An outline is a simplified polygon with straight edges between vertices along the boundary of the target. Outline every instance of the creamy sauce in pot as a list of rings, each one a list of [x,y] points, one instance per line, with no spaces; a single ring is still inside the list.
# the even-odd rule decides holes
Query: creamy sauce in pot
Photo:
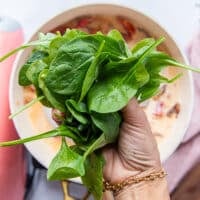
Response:
[[[175,82],[171,84],[163,85],[161,87],[160,93],[146,103],[146,106],[142,106],[147,116],[148,120],[150,123],[152,131],[156,138],[157,142],[161,142],[162,140],[173,132],[174,125],[180,111],[180,95],[179,91],[180,88],[179,81]],[[176,73],[175,69],[169,68],[168,69],[165,73],[166,74],[170,77],[174,77]]]

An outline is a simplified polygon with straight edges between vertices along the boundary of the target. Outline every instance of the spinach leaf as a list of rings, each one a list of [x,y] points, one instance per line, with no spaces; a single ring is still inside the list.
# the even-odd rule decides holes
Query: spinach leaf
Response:
[[[139,101],[141,102],[152,97],[152,96],[156,95],[157,92],[159,92],[159,88],[161,83],[169,83],[173,82],[181,76],[183,74],[179,74],[174,77],[171,79],[169,79],[159,74],[163,69],[169,65],[172,65],[173,62],[175,67],[176,66],[180,67],[178,63],[166,54],[162,52],[154,51],[145,58],[145,66],[149,74],[150,78],[149,77],[149,82],[139,89],[136,95]]]
[[[138,60],[145,52],[149,48],[155,43],[155,40],[151,38],[148,38],[144,39],[135,44],[134,48],[132,50],[132,54],[130,54],[128,58],[123,59],[119,61],[114,61],[107,63],[103,71],[102,70],[103,76],[107,76],[109,73],[109,77],[111,72],[114,73],[121,73],[128,72],[128,70],[138,62]],[[149,54],[152,55],[152,53]]]
[[[66,38],[68,42],[69,41],[77,38],[78,37],[82,36],[87,35],[86,33],[80,30],[76,29],[67,29],[64,35],[63,34],[63,39],[64,37],[66,42]]]
[[[200,69],[196,68],[183,64],[180,63],[175,60],[168,55],[166,53],[157,51],[154,51],[146,57],[146,61],[145,61],[148,68],[155,73],[156,73],[160,72],[163,68],[169,66],[173,66],[196,72],[200,72]]]
[[[159,88],[160,84],[159,82],[155,82],[155,83],[150,82],[144,86],[145,90],[144,91],[143,87],[139,89],[136,95],[139,102],[142,102],[150,98],[155,95],[159,92]]]
[[[128,46],[125,42],[124,38],[123,37],[119,31],[115,29],[112,30],[107,33],[108,37],[110,37],[116,40],[116,42],[117,40],[120,46],[121,44],[121,49],[125,49],[126,53],[128,57],[131,56],[131,52],[128,47]]]
[[[77,112],[84,113],[88,113],[89,115],[88,111],[87,106],[84,102],[76,102],[76,101],[72,99],[68,99],[66,102],[67,104],[74,108]]]
[[[117,112],[113,113],[105,114],[93,112],[91,114],[91,118],[94,124],[102,131],[105,136],[105,139],[107,143],[111,143],[115,141],[118,135],[119,131],[119,127],[121,120],[120,116]]]
[[[96,150],[101,148],[108,144],[108,143],[105,138],[105,134],[102,133],[97,139],[93,139],[89,145],[87,145],[87,150],[85,151],[83,157],[84,155],[84,159],[86,159],[88,156],[89,155]]]
[[[111,77],[104,80],[102,80],[96,83],[90,90],[88,94],[88,102],[89,110],[101,113],[106,113],[115,112],[123,108],[129,101],[137,92],[138,88],[138,85],[142,86],[143,85],[148,81],[149,77],[144,67],[142,68],[145,72],[143,77],[142,78],[143,74],[142,74],[139,79],[141,82],[135,79],[137,78],[135,74],[140,67],[143,66],[143,62],[146,56],[150,54],[155,48],[158,45],[163,41],[163,37],[157,41],[156,41],[149,47],[147,49],[140,57],[133,67],[129,69],[128,73],[122,74],[115,74],[111,76]],[[110,105],[109,107],[106,105]]]
[[[73,100],[67,100],[66,103],[67,108],[74,118],[82,124],[88,124],[89,122],[88,118],[82,113],[78,111],[80,110],[77,109],[77,107],[80,108],[77,106],[78,105],[74,103]]]
[[[108,57],[112,60],[119,60],[124,59],[128,57],[127,52],[127,50],[124,42],[118,42],[120,41],[112,38],[113,37],[108,37],[104,35],[101,35],[97,34],[92,37],[93,36],[88,36],[86,39],[94,43],[95,42],[97,42],[97,47],[99,47],[102,41],[105,41],[104,50],[103,48],[102,54],[105,54],[110,56]]]
[[[57,37],[52,40],[49,46],[49,50],[50,58],[53,59],[57,54],[59,48],[65,43],[69,42],[69,41],[74,39],[80,36],[86,35],[86,33],[79,30],[73,29],[67,29],[64,35],[63,36],[61,35]]]
[[[38,80],[40,89],[42,90],[45,96],[49,103],[50,102],[52,106],[53,107],[61,111],[65,112],[66,108],[65,109],[65,105],[64,105],[55,98],[55,95],[54,97],[52,92],[51,94],[51,92],[46,86],[45,81],[48,71],[48,69],[44,69],[39,75],[39,79]]]
[[[102,55],[109,55],[111,59],[118,60],[127,56],[125,48],[122,49],[118,42],[111,38],[102,35],[96,34],[97,35],[81,36],[68,42],[63,44],[58,50],[58,52],[55,58],[51,63],[49,72],[45,81],[49,89],[54,92],[60,94],[71,95],[75,94],[80,94],[84,78],[88,69],[92,62],[95,57],[97,51],[103,40],[105,40],[105,48],[103,48]],[[58,86],[57,82],[61,83]]]
[[[135,84],[133,80],[131,84],[125,82],[124,74],[113,74],[113,76],[105,79],[96,83],[90,90],[88,94],[88,102],[89,110],[94,111],[100,113],[111,113],[119,110],[124,107],[129,100],[130,99],[135,95],[137,91],[137,87],[133,85]]]
[[[48,53],[49,46],[52,40],[56,38],[57,37],[59,36],[57,35],[52,33],[48,33],[44,34],[45,33],[39,33],[38,36],[38,40],[30,42],[31,43],[26,44],[27,47],[31,46],[35,46],[37,50],[43,51],[47,51]]]
[[[124,38],[123,37],[119,31],[115,29],[114,29],[110,31],[109,31],[107,35],[107,36],[112,38],[113,39],[114,39],[119,42],[122,41],[124,42]]]
[[[146,50],[152,46],[155,42],[156,41],[152,38],[146,38],[142,40],[135,44],[135,47],[134,45],[131,51],[134,56],[139,58],[142,54],[143,55]]]
[[[111,74],[103,80],[98,82],[93,86],[89,92],[88,97],[88,105],[90,110],[93,111],[101,113],[110,113],[115,112],[123,108],[128,102],[137,92],[138,88],[144,85],[149,79],[149,75],[142,63],[137,68],[133,68],[133,71],[126,72],[122,73],[114,73],[111,78]],[[109,107],[106,105],[110,105]]]
[[[77,125],[76,127],[72,126],[72,123],[70,127],[70,125],[66,125],[68,130],[76,136],[77,137],[73,139],[77,144],[84,143],[87,141],[88,137],[88,135],[86,134],[82,134],[80,128],[81,125],[83,126],[85,126],[81,124]],[[86,126],[82,128],[84,129],[85,128],[87,131],[88,126]]]
[[[73,178],[85,175],[84,161],[82,156],[77,153],[68,147],[66,143],[64,136],[62,139],[62,144],[60,149],[56,156],[53,159],[48,169],[47,176],[48,180],[63,180],[71,178]]]
[[[79,102],[81,102],[91,87],[94,82],[97,78],[98,74],[98,70],[99,66],[102,61],[100,58],[102,50],[103,50],[105,44],[105,40],[103,40],[95,56],[95,57],[89,67],[87,71],[84,79],[82,88],[80,97]],[[105,59],[105,58],[106,57],[102,58]]]
[[[31,81],[27,78],[26,73],[28,69],[30,66],[30,64],[24,64],[22,68],[20,70],[19,74],[18,83],[22,86],[27,86],[31,84]]]
[[[137,98],[139,102],[145,101],[146,100],[152,97],[157,94],[158,91],[159,93],[160,85],[160,84],[165,83],[170,83],[174,82],[174,81],[182,76],[182,74],[178,74],[174,77],[171,79],[169,79],[159,74],[153,73],[150,74],[149,82],[140,88],[139,89],[136,95]]]
[[[33,82],[31,80],[27,78],[27,74],[26,74],[28,70],[28,69],[32,68],[31,65],[35,62],[41,61],[43,59],[49,55],[46,52],[42,51],[33,51],[32,55],[30,57],[27,61],[22,67],[19,72],[19,77],[18,81],[20,85],[25,86],[29,85]]]
[[[26,74],[27,79],[33,84],[37,87],[39,87],[39,85],[38,81],[40,73],[46,68],[47,68],[47,64],[41,60],[37,60],[39,61],[36,61],[30,65],[31,66],[27,69]]]
[[[83,183],[93,195],[96,200],[100,200],[102,199],[103,191],[103,172],[104,160],[102,156],[98,153],[93,153],[89,155],[85,162],[85,175],[81,177]]]
[[[92,62],[95,49],[93,49],[92,45],[86,44],[81,44],[81,42],[74,45],[74,43],[68,45],[64,45],[58,50],[58,54],[52,62],[50,66],[50,69],[45,80],[45,82],[49,89],[54,92],[60,94],[69,95],[78,94],[80,95],[81,88],[85,74],[86,74],[87,70],[91,63]]]

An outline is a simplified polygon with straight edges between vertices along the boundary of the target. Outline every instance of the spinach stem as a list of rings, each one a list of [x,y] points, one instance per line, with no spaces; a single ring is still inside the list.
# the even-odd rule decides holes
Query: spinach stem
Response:
[[[62,125],[60,125],[60,126],[50,131],[46,132],[36,135],[26,138],[16,140],[5,142],[0,142],[0,147],[6,146],[10,146],[15,145],[22,144],[36,140],[40,140],[41,139],[53,137],[60,136],[67,137],[72,139],[76,141],[77,139],[78,141],[78,137],[73,134],[66,126]]]
[[[38,97],[34,99],[27,104],[21,107],[14,113],[9,116],[9,119],[12,119],[19,114],[25,110],[30,107],[44,98],[44,96],[39,96],[41,97]]]
[[[174,66],[182,68],[187,70],[191,70],[191,71],[200,73],[200,69],[197,67],[193,67],[183,64],[179,63],[175,61],[169,60],[168,63]]]
[[[85,160],[88,155],[97,149],[98,149],[102,147],[106,144],[105,136],[103,132],[100,137],[92,144],[84,154],[83,156],[84,160]]]
[[[36,140],[47,138],[51,137],[58,136],[58,131],[52,130],[41,134],[26,138],[22,139],[15,140],[6,142],[2,142],[0,143],[0,147],[10,146],[15,145],[22,144]]]
[[[4,61],[6,59],[12,55],[25,48],[27,48],[27,45],[22,45],[24,46],[21,46],[11,51],[4,55],[5,56],[0,57],[0,62]]]

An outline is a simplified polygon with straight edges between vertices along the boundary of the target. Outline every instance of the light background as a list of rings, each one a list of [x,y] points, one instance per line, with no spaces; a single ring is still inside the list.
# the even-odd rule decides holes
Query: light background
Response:
[[[199,27],[200,15],[200,0],[117,0],[103,0],[99,1],[95,0],[0,0],[0,15],[12,16],[20,22],[24,29],[25,34],[25,38],[28,39],[35,30],[50,18],[61,12],[65,10],[79,5],[91,3],[114,3],[127,6],[139,10],[152,17],[165,27],[167,31],[171,34],[183,50],[184,50],[188,43],[191,39]]]

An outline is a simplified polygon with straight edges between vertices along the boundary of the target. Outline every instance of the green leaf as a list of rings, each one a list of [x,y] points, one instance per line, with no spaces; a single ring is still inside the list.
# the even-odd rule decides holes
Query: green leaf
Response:
[[[49,89],[54,92],[59,94],[70,95],[76,94],[80,95],[81,88],[83,81],[84,78],[88,68],[92,62],[94,53],[93,52],[94,50],[91,46],[91,48],[87,45],[82,45],[80,42],[81,48],[79,48],[79,44],[77,41],[77,44],[75,44],[63,45],[59,50],[57,55],[52,62],[50,66],[50,69],[47,75],[45,82]]]
[[[60,37],[57,35],[52,33],[48,33],[44,34],[45,33],[39,33],[38,38],[38,40],[30,42],[31,43],[26,44],[26,46],[36,46],[36,49],[42,51],[48,51],[50,43],[51,43],[51,41],[57,37]]]
[[[64,131],[65,134],[66,131],[67,130],[68,131],[71,133],[71,136],[66,136],[74,140],[75,143],[79,144],[86,141],[87,139],[87,135],[81,135],[80,130],[79,131],[78,127],[76,127],[72,126],[72,123],[70,127],[70,125],[61,125],[67,128],[66,129],[66,130],[62,130]],[[65,136],[64,134],[63,136]]]
[[[200,69],[189,66],[178,62],[174,59],[170,57],[170,56],[163,52],[155,51],[154,51],[146,57],[145,63],[147,67],[147,69],[152,71],[155,72],[159,72],[164,68],[170,66],[178,67],[181,68],[188,70],[190,70],[196,72],[200,72]]]
[[[138,62],[138,60],[145,52],[149,48],[155,43],[155,40],[151,38],[147,38],[143,40],[142,40],[135,44],[134,49],[133,47],[132,53],[129,57],[119,61],[110,62],[106,64],[105,68],[102,73],[103,73],[103,76],[106,76],[108,73],[110,77],[110,73],[120,73],[129,72],[127,71],[131,69],[130,68]]]
[[[171,79],[169,79],[159,74],[151,74],[151,77],[149,82],[139,89],[136,95],[137,96],[137,100],[140,102],[144,101],[152,97],[158,93],[160,88],[160,84],[165,83],[171,83],[173,82],[182,76],[182,74],[179,74],[174,77]]]
[[[159,39],[159,40],[154,42],[139,58],[135,65],[130,68],[127,73],[119,74],[113,74],[109,77],[96,83],[90,90],[88,96],[88,102],[89,110],[101,113],[108,113],[115,112],[122,109],[130,100],[137,92],[138,88],[145,84],[147,82],[148,82],[149,77],[147,72],[145,71],[144,77],[138,79],[136,75],[140,67],[143,67],[143,72],[145,69],[143,66],[143,62],[146,56],[150,54],[155,48],[158,45],[163,41],[163,38]]]
[[[69,99],[65,102],[67,102],[67,104],[71,105],[73,108],[74,106],[74,108],[77,112],[84,113],[88,113],[87,105],[83,102],[76,102],[76,101],[72,99]]]
[[[112,38],[119,42],[119,44],[123,45],[122,46],[122,50],[125,46],[126,52],[126,54],[129,56],[131,56],[131,52],[128,47],[128,46],[125,42],[124,38],[123,37],[119,31],[115,29],[114,29],[110,31],[109,31],[107,35]]]
[[[124,80],[124,76],[123,74],[119,75],[113,74],[113,76],[102,81],[97,82],[90,90],[88,94],[88,102],[89,110],[94,111],[100,113],[110,113],[115,112],[123,108],[131,98],[135,95],[137,91],[137,87],[132,84],[126,84]]]
[[[87,71],[84,79],[82,88],[80,97],[79,102],[81,102],[89,90],[96,79],[98,75],[98,72],[99,66],[102,61],[102,59],[100,59],[101,54],[105,44],[105,40],[103,40],[95,56],[95,57],[89,67]]]
[[[63,112],[65,112],[66,109],[64,105],[55,98],[55,97],[47,87],[45,83],[45,80],[48,73],[48,69],[44,69],[39,75],[39,80],[38,78],[39,86],[39,87],[43,92],[48,101],[50,102],[53,107]]]
[[[142,56],[146,50],[150,48],[155,42],[156,41],[152,38],[146,38],[142,40],[141,40],[135,44],[136,45],[132,48],[131,53],[132,51],[132,55],[135,55],[133,56],[138,58]]]
[[[172,65],[172,63],[179,65],[176,61],[171,58],[166,54],[162,52],[154,51],[153,51],[145,58],[145,62],[144,62],[146,69],[150,75],[149,82],[139,89],[136,95],[139,101],[141,102],[152,97],[157,94],[158,90],[159,92],[160,84],[165,83],[169,83],[173,82],[179,78],[183,74],[179,74],[174,77],[171,79],[169,79],[159,74],[162,70],[170,65]]]
[[[25,86],[30,85],[32,83],[30,79],[28,79],[27,74],[26,74],[28,70],[29,69],[33,67],[31,66],[33,63],[41,61],[42,62],[41,60],[45,58],[45,57],[49,55],[45,52],[41,51],[33,51],[33,52],[27,61],[22,67],[19,72],[19,77],[18,81],[20,85]]]
[[[115,141],[118,135],[119,131],[119,127],[121,120],[120,115],[116,112],[117,113],[113,113],[105,114],[92,112],[91,115],[92,120],[95,125],[104,133],[106,142],[109,143],[111,143]]]
[[[30,64],[30,65],[26,72],[26,76],[29,81],[36,86],[39,87],[39,85],[38,81],[40,73],[46,68],[47,68],[47,64],[41,60],[37,60],[39,61],[36,61]]]
[[[103,191],[103,172],[104,160],[102,156],[98,153],[93,153],[86,159],[85,164],[85,175],[81,177],[83,183],[93,195],[96,200],[100,200],[102,199]]]
[[[108,37],[104,35],[100,35],[96,34],[94,37],[94,40],[98,41],[99,45],[97,46],[98,48],[100,44],[104,39],[105,43],[104,48],[102,54],[110,55],[109,56],[109,58],[112,60],[119,60],[124,59],[128,57],[127,52],[126,46],[124,41],[120,40],[121,41],[111,38],[113,37]],[[93,39],[88,37],[89,41],[90,40]]]
[[[29,68],[31,65],[29,64],[24,64],[20,70],[19,75],[18,81],[19,85],[23,86],[27,86],[31,84],[31,81],[27,78],[26,73]]]
[[[149,81],[150,77],[150,76],[147,70],[146,69],[144,64],[142,62],[137,69],[135,69],[134,75],[135,79],[135,83],[133,84],[137,85],[138,88],[142,87],[144,85]]]
[[[79,30],[73,29],[67,29],[64,35],[63,36],[59,36],[53,39],[50,44],[49,47],[49,52],[51,59],[53,58],[57,55],[58,51],[59,48],[66,43],[80,36],[86,35],[86,33]]]
[[[69,100],[67,100],[66,103],[67,108],[74,118],[78,121],[83,124],[88,124],[89,121],[87,117],[84,113],[79,111],[80,110],[79,108],[83,109],[85,108],[81,105],[80,104],[80,103],[75,104],[75,102],[71,99]]]
[[[158,93],[160,84],[159,82],[154,82],[156,83],[149,82],[149,83],[144,86],[145,87],[140,88],[140,90],[138,90],[138,92],[136,96],[137,96],[137,100],[140,102],[142,102],[150,98]]]
[[[88,155],[89,155],[96,150],[101,148],[105,146],[107,143],[108,145],[108,143],[105,138],[105,134],[102,133],[96,140],[92,141],[92,142],[87,149],[84,154],[84,159],[86,159]]]
[[[85,175],[84,161],[83,157],[68,147],[66,143],[65,138],[63,138],[61,147],[59,151],[50,164],[49,168],[48,169],[47,176],[48,180],[63,180],[71,178],[73,178]]]
[[[111,59],[117,60],[127,57],[125,47],[123,49],[118,43],[118,42],[111,38],[101,35],[97,34],[95,35],[91,35],[81,36],[68,42],[63,44],[58,50],[58,52],[56,56],[51,63],[49,72],[45,81],[48,88],[52,91],[59,94],[70,95],[80,94],[82,87],[83,82],[88,69],[92,62],[95,57],[97,51],[103,40],[105,40],[105,47],[102,52],[102,58],[109,55]]]
[[[107,35],[112,38],[118,41],[124,41],[124,39],[120,32],[118,30],[114,29],[110,31],[109,31]]]
[[[88,35],[86,33],[80,30],[76,29],[67,29],[64,35],[63,34],[63,39],[64,37],[66,41],[66,38],[68,42],[69,41],[77,38],[78,37]]]

